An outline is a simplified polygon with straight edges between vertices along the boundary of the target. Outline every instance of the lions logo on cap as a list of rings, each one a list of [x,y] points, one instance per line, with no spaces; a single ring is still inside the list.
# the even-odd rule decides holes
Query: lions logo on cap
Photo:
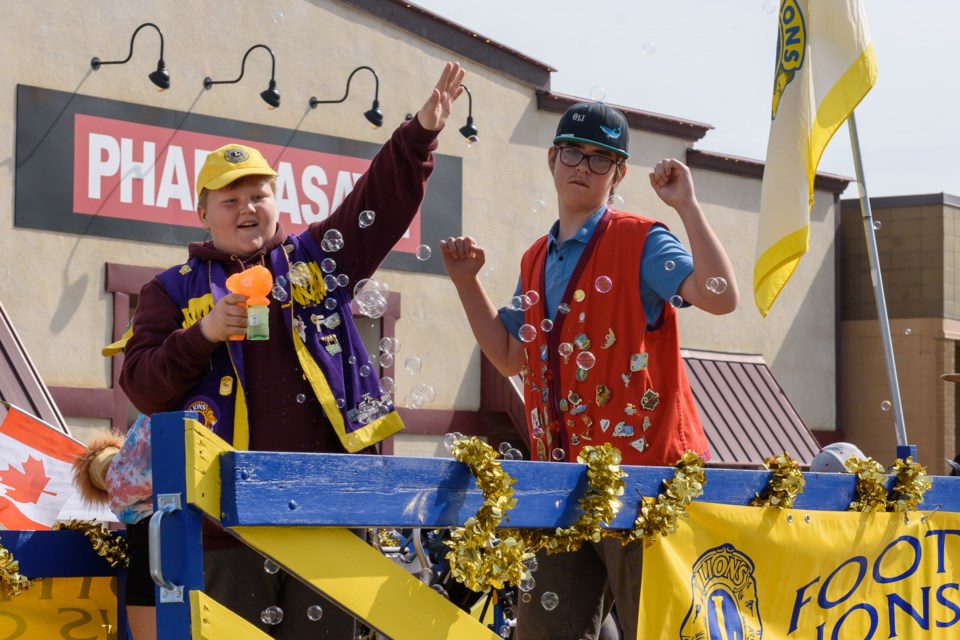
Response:
[[[691,584],[692,596],[691,606],[681,626],[679,635],[682,640],[761,640],[763,632],[759,609],[754,562],[746,555],[728,543],[706,551],[696,560],[692,568]]]
[[[250,155],[245,149],[238,147],[232,147],[224,150],[224,160],[231,163],[240,163],[245,162],[250,159]]]

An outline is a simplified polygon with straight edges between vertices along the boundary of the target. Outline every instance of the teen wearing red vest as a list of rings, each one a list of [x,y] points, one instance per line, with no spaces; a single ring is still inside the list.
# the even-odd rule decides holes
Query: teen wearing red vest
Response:
[[[532,459],[573,461],[582,447],[608,442],[622,450],[624,464],[671,465],[688,449],[708,456],[707,445],[680,357],[677,310],[692,305],[717,315],[734,311],[739,298],[731,263],[697,202],[689,169],[676,159],[661,160],[649,174],[650,184],[662,201],[676,210],[688,235],[690,252],[660,222],[612,209],[607,202],[627,171],[629,125],[622,113],[601,103],[581,103],[570,107],[561,119],[547,158],[556,189],[559,217],[549,232],[524,253],[516,298],[522,308],[495,308],[476,277],[486,260],[483,248],[470,236],[441,241],[441,253],[480,348],[505,376],[522,374]],[[549,613],[539,605],[539,596],[519,605],[518,640],[573,638],[594,640],[615,601],[623,638],[636,638],[642,545],[621,546],[618,540],[605,539],[573,553],[538,556],[537,590],[556,592],[562,605]]]

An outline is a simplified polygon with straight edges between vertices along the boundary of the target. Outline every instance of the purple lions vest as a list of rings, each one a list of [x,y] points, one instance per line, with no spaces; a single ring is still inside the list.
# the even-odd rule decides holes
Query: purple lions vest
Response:
[[[352,356],[358,364],[370,362],[350,312],[351,288],[339,287],[327,292],[319,264],[326,255],[307,232],[299,236],[289,236],[284,244],[271,251],[267,258],[272,274],[287,274],[292,264],[303,261],[308,267],[312,276],[306,286],[288,284],[289,302],[282,306],[286,326],[304,373],[343,446],[349,452],[359,451],[402,430],[403,425],[389,395],[384,392],[376,375],[360,376],[359,366],[345,366]],[[207,426],[237,449],[249,448],[249,426],[245,401],[242,341],[226,341],[214,351],[209,373],[184,396],[182,410],[198,412]],[[229,293],[225,285],[226,274],[221,264],[192,258],[188,263],[168,269],[157,276],[171,298],[182,310],[184,328],[193,325],[209,312],[217,301]],[[337,301],[329,310],[325,304],[330,299]]]

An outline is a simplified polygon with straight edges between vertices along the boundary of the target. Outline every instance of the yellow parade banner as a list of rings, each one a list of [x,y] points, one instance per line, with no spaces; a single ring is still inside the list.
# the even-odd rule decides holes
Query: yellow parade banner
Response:
[[[54,639],[77,640],[116,640],[118,636],[116,577],[88,577],[68,578],[58,577],[39,580],[29,589],[13,597],[0,596],[0,640],[47,640]]]
[[[675,534],[662,538],[644,551],[638,638],[678,638],[682,640],[802,640],[943,639],[960,637],[960,514],[943,512],[872,513],[784,510],[697,503],[690,505]]]

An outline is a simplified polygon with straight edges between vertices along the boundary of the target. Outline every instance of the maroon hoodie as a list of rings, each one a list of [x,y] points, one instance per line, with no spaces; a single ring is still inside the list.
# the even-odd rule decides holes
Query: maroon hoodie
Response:
[[[370,167],[336,211],[322,222],[311,224],[308,231],[319,245],[327,229],[338,229],[343,235],[344,247],[331,256],[337,261],[337,271],[349,275],[351,287],[361,279],[370,277],[406,230],[421,205],[429,175],[434,167],[432,152],[436,147],[437,131],[424,130],[416,117],[400,126],[374,158]],[[243,341],[251,451],[345,452],[304,375],[278,303],[270,304],[270,341]],[[207,372],[211,356],[220,345],[205,340],[198,324],[182,329],[183,315],[156,278],[142,288],[134,318],[133,333],[125,348],[120,384],[136,408],[146,414],[181,410],[184,396]],[[286,236],[280,226],[261,251],[244,259],[217,250],[211,241],[189,244],[189,256],[222,263],[228,275],[254,264],[264,264],[264,255],[284,241]],[[358,225],[358,213],[369,209],[376,213],[375,225],[362,230]]]

